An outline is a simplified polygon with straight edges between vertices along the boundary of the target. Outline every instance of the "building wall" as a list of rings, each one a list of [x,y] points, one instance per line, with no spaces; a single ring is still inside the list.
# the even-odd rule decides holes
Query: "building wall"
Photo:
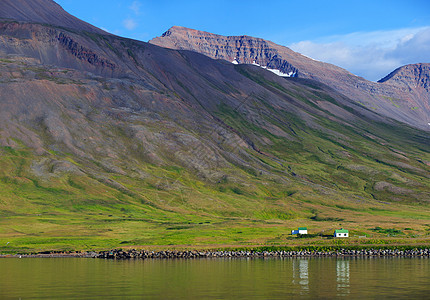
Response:
[[[348,237],[349,235],[349,233],[337,233],[336,232],[335,237]]]
[[[292,230],[291,233],[292,235],[297,234],[307,234],[307,230]]]

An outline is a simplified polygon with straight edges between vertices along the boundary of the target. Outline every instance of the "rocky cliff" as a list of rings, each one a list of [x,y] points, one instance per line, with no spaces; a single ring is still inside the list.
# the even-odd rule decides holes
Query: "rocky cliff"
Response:
[[[382,80],[377,83],[366,80],[336,66],[312,59],[295,52],[288,48],[263,39],[246,36],[223,36],[182,27],[174,26],[167,31],[160,37],[155,38],[148,42],[167,48],[196,51],[215,59],[224,59],[232,63],[254,64],[264,67],[284,77],[296,77],[314,79],[330,86],[355,101],[381,114],[422,129],[429,130],[430,114],[429,104],[430,94],[428,87],[420,90],[429,74],[429,70],[422,64],[416,67],[412,66],[406,69],[417,69],[415,73],[420,75],[408,76],[408,84],[399,84],[398,79]]]
[[[297,76],[297,69],[281,56],[275,44],[271,43],[259,38],[255,38],[247,36],[233,36],[227,37],[223,36],[177,26],[174,26],[163,34],[162,37],[153,39],[149,42],[167,48],[192,50],[216,59],[223,59],[233,63],[246,64],[257,64],[269,68],[278,70],[287,76]],[[288,49],[284,49],[290,52],[290,56],[295,53]]]

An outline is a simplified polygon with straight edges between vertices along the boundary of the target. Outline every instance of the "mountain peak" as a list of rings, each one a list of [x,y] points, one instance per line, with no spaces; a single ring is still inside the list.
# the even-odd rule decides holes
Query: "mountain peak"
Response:
[[[172,35],[172,34],[174,35],[193,34],[197,34],[204,31],[202,31],[191,29],[186,27],[178,26],[175,25],[170,28],[165,32],[163,33],[161,37],[168,37]]]
[[[12,20],[25,22],[46,24],[74,29],[75,30],[92,32],[102,34],[109,34],[104,31],[81,20],[69,14],[57,3],[51,0],[0,0],[0,19]]]
[[[394,85],[405,86],[411,88],[415,88],[419,87],[425,89],[426,91],[430,91],[430,63],[419,63],[415,64],[411,64],[400,67],[395,70],[377,82],[383,83],[386,82]]]
[[[156,37],[148,42],[163,47],[172,49],[189,50],[201,53],[215,59],[223,59],[233,63],[252,64],[266,68],[286,77],[295,76],[298,74],[298,68],[294,66],[285,59],[289,56],[302,56],[286,47],[279,46],[269,41],[259,38],[252,37],[244,35],[238,36],[225,36],[188,28],[179,26],[173,26],[159,37]],[[281,51],[277,48],[282,47]]]
[[[225,36],[201,30],[194,29],[186,27],[174,25],[165,32],[163,33],[161,37],[165,37],[174,34],[174,35],[178,34],[184,34],[192,36],[194,35],[203,36],[210,36],[222,38],[224,37],[229,38],[244,38],[244,37],[253,39],[258,40],[263,40],[263,39],[255,37],[247,36],[248,35],[232,36]],[[152,39],[156,41],[156,38]]]

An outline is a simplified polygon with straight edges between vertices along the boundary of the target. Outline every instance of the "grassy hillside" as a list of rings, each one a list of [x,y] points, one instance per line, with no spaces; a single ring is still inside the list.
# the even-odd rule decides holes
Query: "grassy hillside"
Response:
[[[85,36],[65,32],[76,40],[122,68],[133,65],[118,76],[94,72],[99,65],[85,67],[88,61],[69,62],[80,57],[58,46],[73,68],[45,63],[38,57],[5,55],[0,61],[0,251],[82,250],[144,245],[170,247],[181,245],[193,247],[302,244],[335,242],[321,237],[299,242],[289,236],[291,229],[305,225],[312,234],[327,236],[337,227],[349,228],[353,236],[369,236],[356,243],[398,242],[404,240],[411,243],[427,241],[430,231],[429,191],[430,151],[428,134],[384,118],[344,97],[325,86],[308,80],[284,79],[254,66],[236,66],[188,52],[177,52],[113,37]],[[101,41],[112,46],[98,53]],[[26,39],[17,36],[18,43]]]

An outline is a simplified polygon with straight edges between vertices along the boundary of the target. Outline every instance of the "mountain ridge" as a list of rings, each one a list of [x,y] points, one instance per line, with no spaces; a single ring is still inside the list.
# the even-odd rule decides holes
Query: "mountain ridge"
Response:
[[[313,79],[329,85],[353,100],[374,110],[379,113],[425,130],[430,130],[428,123],[430,119],[430,93],[428,89],[418,89],[411,92],[415,88],[411,83],[407,86],[397,84],[391,80],[383,80],[375,83],[354,75],[346,70],[330,64],[314,60],[295,52],[288,48],[260,38],[255,38],[248,36],[223,36],[184,27],[173,26],[160,37],[152,39],[149,43],[169,48],[195,51],[216,59],[224,59],[230,62],[254,64],[273,70],[278,70],[286,76],[291,75],[303,78]],[[429,69],[424,68],[426,79],[430,76]],[[419,64],[409,66],[419,67]]]
[[[51,0],[2,0],[0,3],[0,19],[12,19],[16,21],[37,23],[42,24],[48,24],[77,30],[109,35],[110,34],[67,13],[59,4]]]

